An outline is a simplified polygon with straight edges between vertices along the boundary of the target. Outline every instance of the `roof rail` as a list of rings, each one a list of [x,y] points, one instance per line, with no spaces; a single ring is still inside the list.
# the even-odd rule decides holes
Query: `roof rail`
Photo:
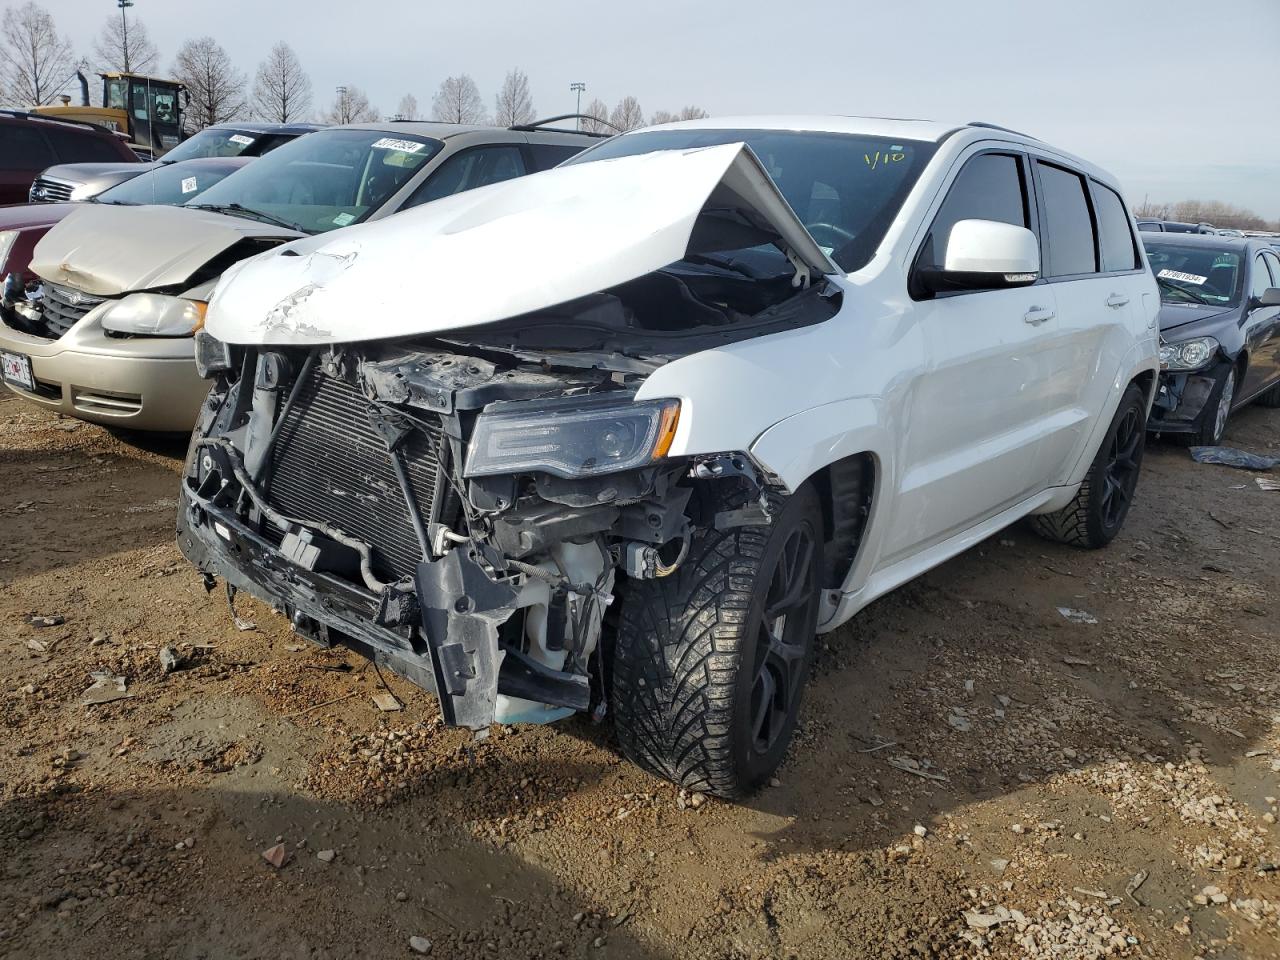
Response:
[[[87,121],[27,111],[10,109],[0,109],[0,116],[7,116],[16,118],[40,120],[86,127],[103,133],[119,135],[119,133],[97,124]]]
[[[619,133],[623,132],[619,127],[604,119],[585,114],[575,113],[569,113],[545,118],[528,123],[512,125],[509,129],[513,131],[533,132],[549,124],[569,119],[590,120],[596,123],[601,123]],[[580,130],[565,130],[559,129],[552,132],[561,132],[580,133],[591,136],[604,137],[613,135],[608,133]]]
[[[1033,140],[1039,140],[1039,138],[1033,136],[1001,125],[982,121],[970,121],[966,126],[995,130],[1013,134]]]

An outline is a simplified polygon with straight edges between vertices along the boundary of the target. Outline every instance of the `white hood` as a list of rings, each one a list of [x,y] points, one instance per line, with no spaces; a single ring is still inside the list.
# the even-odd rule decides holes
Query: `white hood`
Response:
[[[308,345],[394,338],[453,330],[489,323],[570,301],[658,270],[685,257],[692,230],[705,205],[737,211],[777,236],[792,258],[816,275],[839,270],[802,226],[750,150],[740,143],[680,151],[668,151],[567,166],[445,198],[381,221],[346,229],[335,235],[300,240],[241,263],[224,275],[211,301],[205,328],[222,341],[245,344]]]

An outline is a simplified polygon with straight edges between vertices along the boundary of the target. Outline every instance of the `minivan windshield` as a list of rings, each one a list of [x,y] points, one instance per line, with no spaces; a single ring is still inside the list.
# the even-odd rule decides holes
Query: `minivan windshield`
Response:
[[[228,158],[223,160],[201,161],[161,166],[117,185],[92,198],[92,202],[117,205],[181,205],[193,199],[237,170],[251,159]]]
[[[256,142],[260,135],[229,129],[207,128],[187,139],[164,155],[162,162],[167,164],[195,158],[214,157],[234,157],[239,155]]]
[[[444,146],[440,140],[403,133],[392,135],[377,130],[331,129],[305,135],[274,150],[204,193],[189,205],[286,224],[308,233],[320,233],[360,221],[381,207]]]
[[[801,222],[836,263],[849,273],[868,264],[899,209],[937,147],[931,142],[824,132],[739,129],[657,129],[613,138],[567,161],[568,165],[665,150],[681,150],[743,141],[753,150]]]
[[[1242,260],[1238,253],[1215,246],[1180,243],[1163,243],[1153,236],[1143,238],[1151,267],[1159,284],[1162,301],[1169,303],[1202,303],[1226,306],[1234,306],[1240,302],[1243,284]]]

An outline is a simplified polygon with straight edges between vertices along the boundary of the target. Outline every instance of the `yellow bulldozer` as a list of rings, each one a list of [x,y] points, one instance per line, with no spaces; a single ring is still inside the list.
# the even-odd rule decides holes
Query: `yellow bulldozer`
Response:
[[[63,104],[34,107],[32,112],[40,114],[90,122],[127,136],[131,147],[145,159],[157,158],[180,143],[186,136],[183,125],[183,115],[188,99],[186,87],[182,83],[131,73],[100,73],[102,81],[102,106],[90,106],[89,83],[83,72],[77,71],[81,89],[81,106],[72,105],[69,97],[63,97]]]

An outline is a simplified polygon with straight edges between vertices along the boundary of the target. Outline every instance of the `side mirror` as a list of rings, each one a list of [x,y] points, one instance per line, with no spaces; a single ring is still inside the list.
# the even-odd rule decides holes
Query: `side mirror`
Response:
[[[926,288],[933,293],[955,290],[998,289],[1030,285],[1038,279],[1040,271],[1040,253],[1036,235],[1026,228],[996,221],[971,219],[955,222],[946,241],[942,270],[931,268],[921,271],[921,278]]]
[[[1254,299],[1254,305],[1257,307],[1267,307],[1280,306],[1280,288],[1272,287],[1266,289],[1261,296]]]

